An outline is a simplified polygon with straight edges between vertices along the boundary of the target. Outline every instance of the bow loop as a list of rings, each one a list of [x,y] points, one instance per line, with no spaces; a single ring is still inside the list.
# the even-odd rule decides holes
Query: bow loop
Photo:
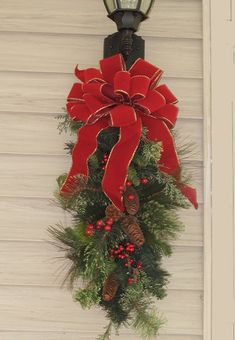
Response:
[[[177,119],[179,108],[172,104],[167,104],[161,108],[154,113],[153,112],[153,116],[164,121],[170,130],[171,129],[175,126],[175,124]]]
[[[104,82],[104,79],[102,74],[98,69],[94,68],[90,68],[83,70],[78,69],[78,68],[76,65],[75,72],[76,77],[84,83],[88,83],[93,81]]]
[[[141,99],[145,98],[149,90],[150,82],[150,78],[146,77],[148,76],[140,75],[136,75],[131,78],[130,95],[130,96],[133,101],[137,101]]]
[[[107,112],[107,109],[113,106],[114,105],[113,102],[107,101],[105,101],[99,98],[94,96],[91,94],[85,94],[84,96],[85,102],[91,113],[94,115],[101,113]]]
[[[129,72],[125,71],[120,71],[116,73],[114,79],[114,92],[117,94],[123,95],[122,96],[125,101],[128,101],[130,96],[129,97],[130,89],[131,77]]]
[[[86,122],[90,116],[91,114],[91,113],[85,103],[78,103],[68,102],[67,105],[67,111],[72,119],[72,120]]]
[[[84,98],[83,97],[84,93],[82,84],[78,83],[74,83],[70,92],[67,98],[68,101],[77,101],[84,102]]]
[[[156,91],[162,94],[166,100],[166,103],[169,104],[176,104],[178,101],[174,94],[173,94],[167,86],[168,85],[163,84],[155,88],[155,92]]]
[[[136,106],[141,109],[147,114],[149,115],[154,112],[158,110],[166,104],[165,98],[159,93],[155,91],[151,90],[147,93],[147,97],[140,100],[136,103]]]
[[[100,61],[100,66],[103,77],[107,83],[113,84],[114,80],[115,74],[120,71],[124,71],[125,69],[124,61],[122,55],[120,54],[119,54],[112,56],[113,57],[106,58]]]
[[[130,125],[136,122],[137,120],[137,115],[133,107],[132,107],[128,105],[119,105],[110,110],[111,125],[115,127],[121,127]]]
[[[83,85],[84,97],[84,99],[86,95],[92,95],[90,96],[95,97],[99,100],[105,103],[113,103],[113,101],[114,99],[109,97],[109,93],[111,97],[113,93],[107,91],[107,87],[110,85],[106,83],[90,82],[92,83],[86,83]]]
[[[138,75],[142,75],[146,76],[150,79],[152,88],[159,82],[162,76],[163,72],[162,70],[144,60],[139,58],[132,66],[129,71],[132,77],[133,76]]]

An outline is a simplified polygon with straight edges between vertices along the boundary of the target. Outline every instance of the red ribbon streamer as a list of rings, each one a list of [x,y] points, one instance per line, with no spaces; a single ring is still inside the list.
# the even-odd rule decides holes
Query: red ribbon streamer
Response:
[[[80,121],[86,123],[78,131],[78,140],[73,150],[72,156],[73,162],[69,173],[61,189],[61,194],[70,192],[77,180],[77,175],[89,176],[88,161],[90,157],[97,149],[97,136],[103,130],[111,126],[120,128],[119,140],[113,148],[109,156],[102,182],[103,191],[116,207],[124,211],[122,192],[121,188],[125,187],[129,165],[140,142],[142,127],[146,127],[148,131],[147,136],[149,140],[162,142],[162,152],[158,165],[160,170],[175,177],[181,168],[170,129],[174,127],[179,109],[174,105],[178,102],[176,98],[166,85],[157,86],[163,72],[158,68],[142,59],[138,59],[127,72],[122,56],[119,54],[99,61],[101,70],[93,68],[82,70],[75,69],[75,74],[82,83],[75,83],[69,93],[67,107],[68,113],[73,120]],[[196,190],[177,181],[177,186],[193,205],[197,208]]]

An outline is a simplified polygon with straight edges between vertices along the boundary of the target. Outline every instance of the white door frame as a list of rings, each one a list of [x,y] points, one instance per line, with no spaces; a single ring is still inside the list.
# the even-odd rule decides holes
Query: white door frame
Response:
[[[204,195],[205,199],[204,232],[204,334],[204,340],[235,340],[235,213],[235,179],[235,117],[234,113],[235,101],[235,11],[235,0],[203,0],[204,50],[204,139],[205,151],[204,155],[205,165],[204,180],[205,186]]]
[[[204,131],[204,305],[203,312],[204,310],[203,321],[203,340],[212,340],[212,266],[212,230],[211,207],[211,133],[211,7],[210,0],[203,0],[203,68],[204,72],[203,77],[203,85]]]

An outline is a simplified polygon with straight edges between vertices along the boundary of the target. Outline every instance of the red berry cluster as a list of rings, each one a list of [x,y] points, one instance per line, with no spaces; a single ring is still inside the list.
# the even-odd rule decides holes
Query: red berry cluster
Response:
[[[125,187],[122,186],[118,189],[122,192],[124,192],[125,188],[130,187],[134,185],[132,181],[128,180],[127,179]],[[141,184],[146,185],[150,182],[149,181],[147,178],[142,178],[139,180]],[[133,201],[134,199],[133,195],[129,195],[128,198],[131,202],[132,199]],[[104,168],[105,170],[105,167]]]
[[[132,272],[134,268],[141,269],[142,269],[142,264],[140,261],[136,261],[133,257],[136,247],[133,243],[127,242],[125,243],[119,244],[118,246],[110,250],[110,256],[112,259],[116,259],[122,261],[122,263],[128,270]],[[132,277],[132,276],[128,278],[128,284],[132,284],[136,281],[134,277]]]
[[[110,232],[112,228],[112,226],[114,222],[115,221],[111,218],[108,218],[105,223],[104,228],[104,229],[106,232]]]
[[[103,228],[106,232],[110,232],[112,228],[114,221],[112,218],[107,218],[105,222],[102,220],[100,220],[96,221],[95,225],[90,223],[88,225],[87,223],[86,231],[87,232],[85,232],[87,236],[92,236],[94,234],[94,230],[101,230]]]
[[[108,155],[105,153],[101,162],[102,166],[102,170],[104,171],[106,167],[106,164],[108,160]]]

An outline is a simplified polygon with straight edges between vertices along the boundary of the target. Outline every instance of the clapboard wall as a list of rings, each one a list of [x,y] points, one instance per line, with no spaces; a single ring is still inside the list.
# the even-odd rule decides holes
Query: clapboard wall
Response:
[[[102,46],[104,36],[116,30],[111,21],[105,19],[105,10],[101,0],[21,0],[0,0],[0,132],[0,208],[1,212],[0,277],[0,340],[94,340],[97,333],[101,333],[105,321],[102,313],[96,310],[82,311],[78,304],[73,303],[70,291],[59,289],[65,269],[65,265],[54,248],[48,244],[47,226],[60,221],[67,222],[63,212],[51,203],[52,193],[56,186],[55,177],[68,169],[70,162],[63,149],[63,144],[67,137],[58,134],[55,116],[62,112],[66,97],[74,79],[72,74],[75,64],[79,63],[80,67],[96,66],[97,62],[102,56]],[[192,140],[196,143],[195,150],[188,161],[188,165],[192,168],[199,196],[199,209],[196,213],[193,209],[179,213],[187,226],[180,239],[175,242],[173,257],[163,262],[172,275],[168,298],[158,304],[159,311],[165,313],[168,319],[168,324],[161,332],[158,340],[202,340],[203,280],[203,128],[202,95],[202,5],[200,0],[158,0],[148,21],[142,24],[140,32],[146,40],[146,58],[165,70],[164,79],[180,100],[181,113],[177,126],[184,139]],[[137,339],[136,335],[123,329],[119,339]]]

